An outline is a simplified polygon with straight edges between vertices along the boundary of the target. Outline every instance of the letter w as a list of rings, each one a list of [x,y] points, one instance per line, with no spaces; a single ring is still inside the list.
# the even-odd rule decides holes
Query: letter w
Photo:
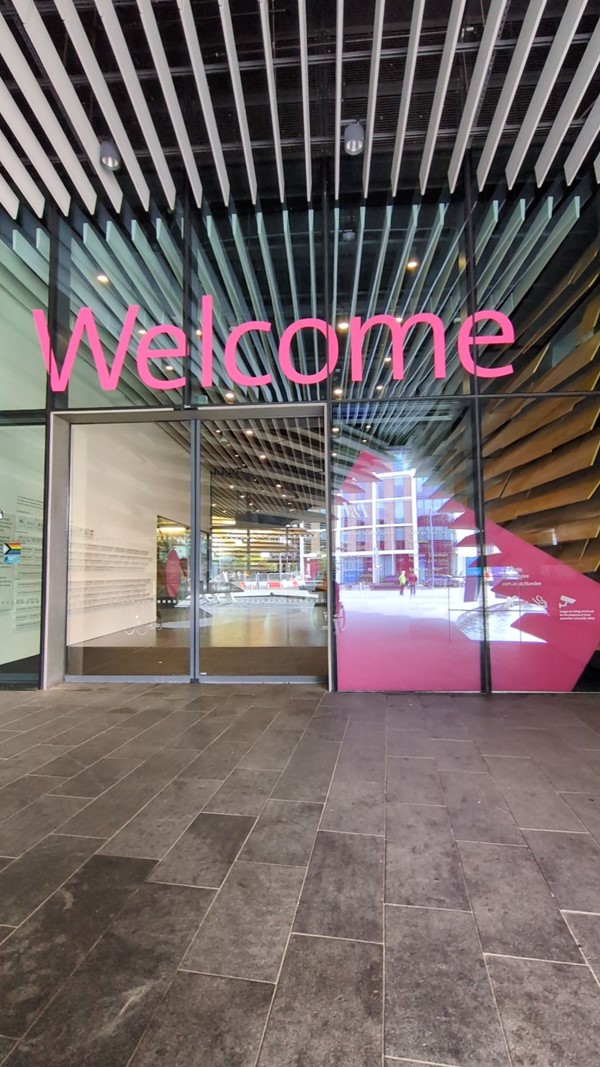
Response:
[[[68,346],[62,368],[58,369],[55,355],[52,350],[47,323],[44,312],[38,309],[32,312],[47,372],[50,374],[50,387],[53,392],[64,392],[69,382],[76,357],[84,332],[96,366],[102,391],[110,391],[117,388],[139,309],[138,305],[130,305],[127,312],[112,365],[109,370],[104,354],[91,308],[83,307],[78,314]]]

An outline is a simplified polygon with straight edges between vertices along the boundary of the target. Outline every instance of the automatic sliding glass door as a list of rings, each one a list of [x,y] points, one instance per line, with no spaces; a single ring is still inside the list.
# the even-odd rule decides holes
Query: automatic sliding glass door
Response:
[[[328,623],[326,605],[327,566],[324,415],[318,407],[315,412],[275,417],[241,408],[219,416],[201,415],[199,448],[197,585],[198,589],[197,678],[311,679],[326,682],[328,677]]]

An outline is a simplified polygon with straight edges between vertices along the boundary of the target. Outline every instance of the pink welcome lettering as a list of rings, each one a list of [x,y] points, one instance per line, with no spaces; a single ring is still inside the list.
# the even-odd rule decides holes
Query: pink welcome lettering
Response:
[[[89,307],[82,308],[77,316],[60,373],[51,344],[47,322],[44,312],[36,309],[32,312],[46,368],[50,376],[50,387],[53,392],[65,391],[69,382],[78,350],[84,334],[93,356],[102,390],[107,391],[115,390],[118,386],[125,358],[140,307],[132,304],[128,308],[112,365],[109,371],[99,337],[92,311]]]
[[[42,310],[33,310],[33,317],[52,391],[61,392],[67,388],[79,348],[84,338],[92,354],[102,391],[117,390],[140,306],[130,305],[127,310],[111,368],[107,364],[92,311],[89,307],[81,309],[76,319],[63,364],[59,370],[51,345],[46,318]],[[294,322],[284,330],[279,343],[278,355],[281,371],[287,379],[297,384],[310,385],[323,381],[331,375],[339,361],[339,343],[335,329],[321,318],[305,318]],[[416,325],[430,327],[434,376],[438,379],[447,377],[445,325],[439,316],[425,312],[412,315],[401,324],[393,316],[381,314],[362,321],[358,316],[351,319],[349,337],[351,381],[363,381],[363,343],[368,332],[378,325],[390,331],[393,380],[402,380],[404,376],[404,352],[407,336]],[[471,346],[508,345],[514,343],[514,329],[508,317],[500,312],[486,310],[477,312],[464,321],[458,333],[457,349],[460,362],[468,373],[483,378],[503,377],[513,373],[512,363],[491,368],[483,367],[473,360]],[[165,390],[181,389],[185,383],[184,377],[173,379],[160,378],[151,372],[149,364],[162,359],[181,359],[187,356],[190,347],[182,328],[170,325],[160,325],[151,328],[140,340],[136,354],[137,369],[140,379],[151,388]],[[254,320],[234,327],[226,340],[224,350],[224,368],[231,381],[244,387],[269,385],[273,379],[270,373],[251,375],[244,373],[238,365],[238,345],[242,338],[254,332],[271,333],[271,322]],[[292,343],[301,330],[313,330],[323,335],[326,342],[326,358],[322,366],[311,374],[296,369],[292,356]],[[201,303],[201,323],[202,329],[200,383],[205,389],[213,385],[214,375],[213,299],[203,295]],[[167,349],[150,349],[150,343],[155,337],[166,334],[175,340],[175,346]],[[500,329],[496,334],[473,334],[474,327],[487,319]]]

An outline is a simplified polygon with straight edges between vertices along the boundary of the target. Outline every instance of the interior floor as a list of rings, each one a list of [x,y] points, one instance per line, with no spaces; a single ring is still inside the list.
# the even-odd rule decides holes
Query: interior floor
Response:
[[[600,713],[596,697],[583,694],[514,696],[328,694],[317,686],[137,685],[65,686],[47,693],[0,693],[0,1059],[6,1067],[156,1067],[325,1067],[394,1067],[395,1063],[498,1067],[523,1064],[582,1065],[597,1063],[597,1021],[600,1004]]]
[[[237,600],[215,600],[202,604],[199,630],[201,669],[202,674],[221,676],[302,676],[326,680],[328,672],[327,653],[327,634],[322,614],[312,601],[292,600],[266,596]],[[189,607],[165,612],[158,629],[153,623],[140,624],[126,630],[70,646],[68,650],[68,675],[106,675],[110,676],[163,675],[189,675]]]

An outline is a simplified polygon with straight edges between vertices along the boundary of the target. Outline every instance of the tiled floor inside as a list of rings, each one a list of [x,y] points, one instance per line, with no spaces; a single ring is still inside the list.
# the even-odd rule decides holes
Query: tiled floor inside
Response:
[[[600,700],[591,695],[508,697],[327,694],[313,686],[113,686],[0,694],[0,1062],[11,1067],[393,1067],[395,1063],[491,1067],[592,1067],[600,1062]]]

